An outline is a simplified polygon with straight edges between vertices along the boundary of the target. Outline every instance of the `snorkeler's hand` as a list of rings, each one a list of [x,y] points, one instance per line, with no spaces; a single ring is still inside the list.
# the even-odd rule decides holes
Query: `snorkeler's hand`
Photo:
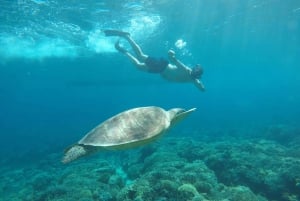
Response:
[[[203,93],[205,91],[205,87],[202,82],[198,79],[196,79],[195,78],[194,83],[198,89],[200,89]]]
[[[176,63],[175,52],[173,50],[169,50],[168,53],[169,60],[174,63],[175,61]]]
[[[202,85],[203,86],[199,89],[204,92],[206,90],[204,86]]]
[[[169,50],[168,53],[169,58],[175,58],[175,52],[173,50]]]

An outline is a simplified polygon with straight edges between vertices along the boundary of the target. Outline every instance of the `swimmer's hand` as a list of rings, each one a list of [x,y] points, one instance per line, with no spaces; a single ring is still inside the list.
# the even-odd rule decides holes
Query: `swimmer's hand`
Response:
[[[169,58],[175,58],[175,52],[173,50],[169,50],[168,53]]]

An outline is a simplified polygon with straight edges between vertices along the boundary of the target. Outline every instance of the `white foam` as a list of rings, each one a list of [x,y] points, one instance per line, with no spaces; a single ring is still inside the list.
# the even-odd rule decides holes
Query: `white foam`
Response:
[[[137,39],[142,38],[146,38],[157,30],[158,25],[160,24],[161,20],[159,16],[138,16],[129,20],[129,26],[123,28],[122,30],[127,31],[130,33],[133,38]],[[97,28],[89,33],[87,38],[86,45],[90,50],[95,52],[98,53],[112,53],[116,52],[115,47],[114,49],[114,44],[116,41],[116,37],[105,37],[101,30],[101,28]]]
[[[178,52],[182,55],[186,55],[191,56],[191,54],[188,48],[187,47],[187,42],[182,39],[178,39],[174,44],[176,48],[180,50],[180,52]]]
[[[86,46],[91,50],[97,53],[107,53],[116,52],[115,48],[114,47],[114,41],[110,38],[104,36],[100,29],[97,29],[89,33],[88,38],[86,42]]]
[[[104,25],[100,25],[95,29],[90,31],[82,30],[78,25],[74,26],[73,24],[65,23],[53,23],[55,22],[49,24],[54,26],[44,28],[42,33],[34,29],[34,27],[30,30],[24,27],[25,33],[13,35],[15,33],[4,33],[0,35],[0,60],[4,60],[17,58],[34,59],[40,60],[44,58],[55,57],[66,57],[73,58],[79,56],[82,54],[86,56],[96,53],[112,53],[116,52],[114,45],[116,41],[116,37],[105,37],[101,30]],[[147,15],[147,13],[142,13],[129,19],[126,24],[120,25],[120,29],[130,32],[134,39],[146,38],[157,31],[158,25],[160,24],[161,20],[160,16],[154,15]],[[18,29],[22,30],[22,26]],[[40,27],[38,24],[35,27]]]
[[[182,39],[178,39],[175,43],[175,45],[178,49],[182,49],[185,48],[187,43]]]
[[[127,29],[131,34],[133,36],[136,38],[148,36],[152,34],[156,31],[158,27],[161,22],[161,17],[158,15],[154,15],[150,16],[146,15],[139,15],[129,21],[130,23],[129,28]]]
[[[60,39],[47,38],[41,39],[38,41],[32,40],[34,39],[26,38],[22,39],[17,37],[12,36],[0,37],[0,55],[5,59],[21,58],[34,59],[42,59],[48,57],[75,57],[77,54],[77,50],[75,47]]]

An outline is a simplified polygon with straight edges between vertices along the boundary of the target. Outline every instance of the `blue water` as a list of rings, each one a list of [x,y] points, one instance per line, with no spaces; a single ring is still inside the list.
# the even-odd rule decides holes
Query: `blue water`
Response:
[[[270,125],[279,124],[298,126],[300,121],[300,59],[300,1],[294,0],[285,1],[273,0],[227,0],[206,0],[184,1],[177,0],[147,1],[59,1],[1,0],[0,25],[0,130],[1,140],[0,153],[1,161],[7,164],[20,164],[38,161],[47,154],[62,153],[64,148],[80,139],[83,135],[97,124],[118,113],[130,108],[153,105],[165,108],[182,107],[187,109],[196,107],[197,111],[176,128],[175,136],[188,136],[189,132],[207,129],[218,129],[259,128]],[[207,90],[203,93],[191,84],[168,83],[158,75],[145,73],[137,70],[126,58],[114,49],[115,37],[105,37],[101,30],[106,28],[119,29],[130,32],[147,54],[166,57],[168,49],[173,49],[180,60],[191,66],[200,62],[204,69],[202,80]]]
[[[214,127],[279,123],[297,124],[300,118],[299,93],[300,79],[299,74],[300,36],[300,3],[296,1],[283,2],[274,0],[256,1],[210,1],[200,0],[192,2],[172,1],[146,2],[142,3],[129,1],[121,3],[110,1],[63,2],[59,1],[5,1],[1,0],[0,66],[0,129],[2,145],[0,149],[1,156],[14,156],[19,154],[14,150],[22,148],[22,152],[30,151],[34,152],[49,150],[59,151],[61,147],[75,140],[90,128],[109,117],[128,108],[150,105],[157,105],[165,108],[180,107],[189,108],[197,106],[198,110],[185,125],[189,127]],[[104,27],[129,31],[147,53],[158,56],[166,56],[167,50],[172,48],[176,51],[179,59],[191,66],[200,62],[204,68],[203,80],[207,91],[203,94],[190,84],[175,84],[164,81],[157,75],[147,74],[136,70],[126,58],[115,51],[113,45],[116,38],[106,38],[101,31]],[[182,46],[174,45],[179,39],[186,43]]]

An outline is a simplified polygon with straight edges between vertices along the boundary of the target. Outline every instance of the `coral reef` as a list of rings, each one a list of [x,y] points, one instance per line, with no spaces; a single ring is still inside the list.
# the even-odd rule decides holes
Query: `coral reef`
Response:
[[[235,142],[229,141],[218,142],[210,145],[205,149],[197,149],[193,151],[193,155],[194,159],[202,159],[208,167],[214,171],[219,181],[227,185],[244,185],[249,187],[254,192],[264,195],[270,199],[277,200],[285,200],[285,194],[300,196],[297,187],[297,180],[300,174],[300,162],[299,158],[289,156],[289,149],[273,142],[264,140],[258,140],[251,141],[247,140],[241,141],[240,140]],[[182,154],[190,158],[188,151]]]
[[[237,201],[264,201],[268,200],[279,201],[292,201],[300,199],[300,158],[297,154],[298,146],[286,147],[273,140],[253,139],[233,140],[232,138],[213,141],[208,143],[194,138],[165,138],[149,146],[132,150],[99,154],[68,165],[59,164],[60,154],[51,154],[42,161],[22,167],[8,168],[2,163],[1,172],[0,191],[1,195],[0,200],[46,201],[69,201],[73,200],[86,201],[170,201],[206,201],[210,200]]]
[[[269,140],[273,140],[280,144],[284,145],[299,144],[300,140],[300,130],[298,127],[284,124],[273,124],[275,125],[270,125],[265,128],[263,132],[264,136],[264,138]]]

